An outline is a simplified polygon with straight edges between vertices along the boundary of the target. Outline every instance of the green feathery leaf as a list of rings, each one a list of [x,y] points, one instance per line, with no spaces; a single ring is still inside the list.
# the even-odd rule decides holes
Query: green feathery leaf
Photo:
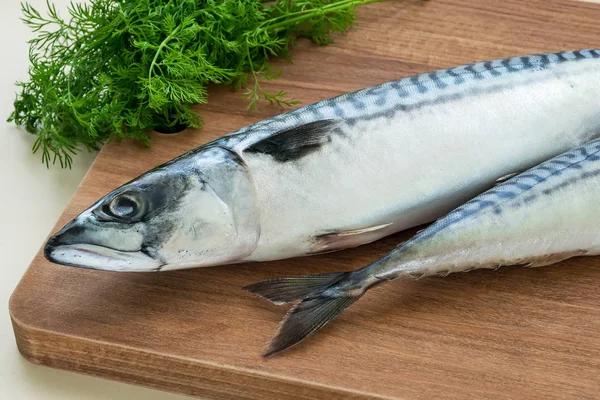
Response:
[[[211,83],[247,88],[245,93],[252,111],[261,100],[282,106],[289,106],[299,103],[282,91],[271,93],[262,88],[260,81],[276,79],[281,71],[272,71],[269,67],[269,58],[280,56],[289,59],[289,49],[298,37],[307,37],[319,44],[331,43],[333,33],[342,33],[355,23],[355,6],[382,0],[219,0],[91,0],[85,4],[71,3],[68,9],[69,18],[62,18],[54,5],[48,1],[45,15],[26,2],[22,6],[23,20],[37,36],[29,42],[30,81],[17,83],[21,90],[14,103],[14,110],[8,119],[37,136],[32,152],[41,152],[43,162],[47,165],[58,163],[64,168],[71,168],[73,155],[82,149],[96,150],[109,139],[133,138],[149,146],[149,131],[158,127],[166,129],[178,126],[201,127],[203,121],[192,109],[193,105],[207,102],[206,86]]]

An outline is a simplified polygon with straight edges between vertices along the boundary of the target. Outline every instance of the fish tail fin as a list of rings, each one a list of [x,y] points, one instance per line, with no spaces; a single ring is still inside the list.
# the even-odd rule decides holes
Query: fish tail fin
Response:
[[[361,297],[364,293],[360,286],[353,283],[349,278],[353,272],[323,274],[284,278],[260,282],[245,287],[244,289],[279,304],[297,300],[302,300],[292,307],[283,319],[276,334],[270,342],[263,357],[268,357],[294,346],[323,327]]]
[[[280,305],[303,299],[318,290],[328,286],[342,279],[349,272],[335,272],[310,275],[287,277],[262,281],[243,287],[244,290],[253,293],[270,301],[275,304]]]

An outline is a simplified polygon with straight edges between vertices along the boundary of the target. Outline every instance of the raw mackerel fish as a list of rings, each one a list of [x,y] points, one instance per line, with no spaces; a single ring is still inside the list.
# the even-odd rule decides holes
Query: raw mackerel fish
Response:
[[[492,186],[496,180],[508,174],[521,171],[597,137],[600,132],[600,50],[582,50],[509,58],[472,64],[409,77],[329,99],[256,123],[191,151],[144,174],[104,196],[48,240],[44,253],[50,261],[68,265],[115,271],[158,271],[311,255],[360,245],[407,228],[430,222]]]
[[[288,314],[265,355],[271,355],[292,346],[319,329],[358,299],[370,288],[392,280],[414,278],[517,264],[535,267],[552,264],[574,256],[591,256],[600,254],[600,227],[598,223],[600,206],[600,138],[552,159],[493,188],[454,210],[379,260],[357,271],[284,278],[261,282],[244,288],[279,304],[301,300]]]

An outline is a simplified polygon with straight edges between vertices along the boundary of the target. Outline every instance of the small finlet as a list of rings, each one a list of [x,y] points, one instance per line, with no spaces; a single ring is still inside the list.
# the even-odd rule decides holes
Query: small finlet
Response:
[[[528,267],[539,267],[551,265],[565,260],[574,257],[586,255],[589,252],[586,250],[580,249],[577,250],[566,252],[548,254],[535,257],[520,261],[519,264],[524,264]]]
[[[524,171],[520,171],[512,173],[502,176],[496,180],[496,185],[503,183],[518,175]]]

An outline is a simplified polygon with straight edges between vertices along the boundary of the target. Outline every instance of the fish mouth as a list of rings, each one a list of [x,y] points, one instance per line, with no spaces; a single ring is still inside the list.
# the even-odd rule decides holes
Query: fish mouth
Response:
[[[44,248],[44,255],[49,261],[64,265],[98,270],[128,272],[148,272],[159,271],[163,263],[153,258],[141,251],[121,251],[102,246],[89,244],[58,244],[52,237],[46,244]]]

